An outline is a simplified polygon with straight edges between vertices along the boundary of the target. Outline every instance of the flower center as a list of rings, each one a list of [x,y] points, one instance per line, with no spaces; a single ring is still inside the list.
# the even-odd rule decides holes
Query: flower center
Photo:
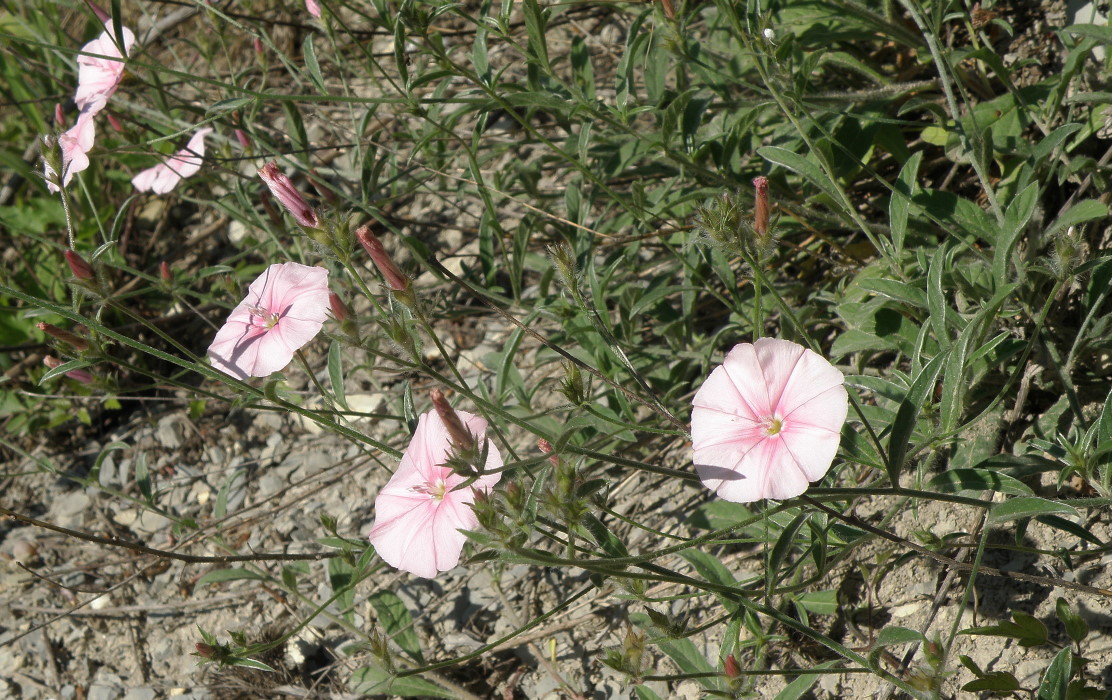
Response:
[[[444,478],[439,478],[433,483],[420,484],[410,487],[410,491],[422,494],[427,495],[432,499],[438,501],[442,501],[447,493],[447,486]]]
[[[269,311],[257,305],[248,305],[247,308],[251,315],[259,318],[267,330],[272,329],[280,320],[278,313]]]
[[[763,423],[766,434],[772,436],[779,434],[782,429],[782,420],[774,415],[765,418]]]

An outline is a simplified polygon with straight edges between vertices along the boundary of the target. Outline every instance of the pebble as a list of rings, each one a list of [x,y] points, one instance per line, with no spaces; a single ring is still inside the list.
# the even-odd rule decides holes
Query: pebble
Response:
[[[168,449],[175,449],[179,447],[183,444],[185,436],[185,417],[180,414],[171,414],[160,419],[158,423],[156,433],[158,441],[161,447]]]
[[[149,510],[139,511],[135,509],[124,509],[116,513],[113,517],[113,521],[136,532],[137,534],[152,535],[167,531],[171,523],[169,519],[159,514]]]
[[[123,700],[154,700],[157,696],[155,689],[148,687],[132,688],[124,695]]]
[[[72,529],[79,528],[83,523],[85,514],[91,503],[90,497],[83,491],[73,491],[56,500],[51,507],[49,512],[50,516],[47,520],[59,526]]]

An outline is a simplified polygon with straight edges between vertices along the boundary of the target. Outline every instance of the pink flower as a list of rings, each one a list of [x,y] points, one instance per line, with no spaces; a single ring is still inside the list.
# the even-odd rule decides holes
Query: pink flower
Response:
[[[182,179],[192,176],[200,170],[205,152],[204,138],[214,130],[211,128],[202,128],[191,137],[185,148],[168,157],[164,162],[142,171],[132,178],[132,183],[136,190],[142,192],[150,191],[156,194],[164,194],[175,188]]]
[[[74,99],[79,109],[95,113],[101,110],[115,91],[122,77],[126,65],[124,61],[136,39],[132,31],[125,27],[120,28],[124,41],[123,52],[117,44],[111,18],[105,21],[106,29],[95,39],[82,47],[83,54],[95,54],[103,57],[79,55],[77,61],[79,67],[78,86]]]
[[[692,435],[695,467],[703,483],[727,501],[748,502],[766,498],[785,499],[802,494],[811,482],[821,479],[829,468],[840,442],[840,431],[849,409],[842,373],[816,353],[790,341],[762,337],[753,344],[738,344],[727,355],[722,365],[713,371],[693,398]]]
[[[319,19],[321,18],[322,12],[320,5],[316,0],[305,0],[306,9],[312,17]]]
[[[317,214],[293,184],[289,177],[284,174],[273,161],[259,168],[258,175],[265,183],[275,198],[292,214],[299,225],[305,228],[315,229],[321,225]]]
[[[214,367],[232,376],[243,379],[249,376],[264,377],[287,366],[296,351],[313,339],[322,328],[329,309],[328,269],[289,262],[272,265],[250,285],[248,295],[231,313],[226,323],[218,332],[208,350],[208,355]]]
[[[93,120],[94,113],[82,110],[77,119],[75,125],[60,135],[58,141],[61,157],[62,176],[61,181],[63,187],[68,186],[74,174],[87,169],[90,163],[87,153],[93,147],[95,140],[95,126]],[[52,192],[59,192],[60,188],[55,183],[58,177],[49,161],[44,161],[44,170],[48,189]]]
[[[500,479],[500,472],[481,476],[468,487],[452,490],[466,479],[444,465],[453,451],[452,439],[444,422],[434,410],[421,415],[415,432],[394,475],[378,495],[375,502],[376,517],[369,536],[379,556],[390,565],[428,579],[457,566],[466,537],[460,530],[477,529],[478,519],[471,507],[475,497],[474,489],[488,493]],[[460,410],[458,415],[471,434],[484,442],[487,422],[481,417]],[[488,453],[484,471],[495,470],[503,465],[503,460],[495,444],[486,441]]]

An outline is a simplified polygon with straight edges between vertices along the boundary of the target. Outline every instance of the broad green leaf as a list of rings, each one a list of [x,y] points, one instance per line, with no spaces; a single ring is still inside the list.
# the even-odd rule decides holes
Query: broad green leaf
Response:
[[[793,597],[795,604],[812,613],[824,615],[833,615],[838,611],[837,592],[833,590],[806,593]]]
[[[712,674],[717,671],[706,659],[691,640],[686,638],[678,639],[662,639],[653,641],[677,666],[683,673],[700,674]],[[652,633],[656,631],[656,627],[648,615],[641,613],[630,613],[630,619],[634,624]],[[709,678],[698,678],[698,682],[708,689],[713,690],[719,689],[718,677],[714,676]]]
[[[797,700],[808,696],[808,692],[821,677],[821,674],[812,673],[808,674],[806,673],[801,675],[790,683],[779,693],[775,696],[774,700]],[[834,668],[838,662],[832,661],[827,661],[815,665],[814,669],[818,670],[825,669]]]
[[[1016,639],[1021,646],[1039,646],[1047,643],[1048,639],[1047,629],[1041,621],[1026,613],[1019,611],[1014,611],[1012,621],[1004,621],[996,625],[979,627],[962,630],[960,634],[1010,637]]]
[[[381,667],[363,667],[353,673],[350,683],[354,692],[364,695],[413,697],[422,698],[432,697],[453,699],[458,696],[419,676],[396,677]]]
[[[1058,652],[1047,668],[1036,694],[1037,700],[1066,700],[1069,683],[1072,674],[1071,670],[1072,662],[1072,650],[1067,646]]]
[[[690,549],[680,552],[680,556],[691,564],[699,574],[707,581],[729,587],[736,586],[736,580],[727,567],[716,557],[700,550]],[[738,607],[737,603],[724,596],[718,595],[719,600],[728,612],[735,612]]]
[[[330,584],[334,593],[339,594],[335,600],[335,604],[349,622],[354,622],[354,612],[352,608],[354,601],[354,568],[343,556],[337,556],[328,560],[328,572]]]
[[[835,185],[816,163],[806,158],[784,148],[773,146],[767,146],[757,149],[758,154],[770,162],[787,168],[801,175],[825,193],[841,209],[842,200]]]
[[[1079,643],[1089,634],[1089,627],[1083,618],[1073,610],[1069,603],[1063,598],[1059,597],[1056,601],[1056,613],[1058,617],[1062,622],[1068,635],[1073,642]]]
[[[411,615],[401,598],[389,590],[380,590],[369,597],[369,601],[376,611],[379,624],[387,635],[404,651],[420,664],[425,664],[418,637],[416,633]]]

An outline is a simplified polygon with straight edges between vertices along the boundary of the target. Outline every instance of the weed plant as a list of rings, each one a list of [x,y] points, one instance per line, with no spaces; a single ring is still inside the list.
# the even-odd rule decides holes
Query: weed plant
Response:
[[[41,159],[74,117],[78,50],[105,26],[86,4],[30,0],[3,8],[0,221],[6,231],[0,299],[3,479],[10,485],[42,471],[103,492],[111,508],[150,510],[169,519],[174,547],[63,530],[89,548],[130,548],[145,564],[214,565],[195,590],[243,579],[281,594],[298,616],[286,638],[323,613],[351,635],[342,682],[357,693],[473,698],[458,670],[517,643],[587,600],[618,609],[612,637],[583,650],[644,700],[667,696],[692,680],[706,697],[805,697],[824,676],[874,676],[879,693],[928,698],[978,691],[1055,698],[1099,697],[1100,680],[1085,656],[1095,643],[1077,606],[1104,607],[1110,594],[1075,572],[1107,554],[1112,408],[1108,363],[1112,262],[1107,250],[1106,59],[1112,30],[1085,23],[1030,33],[1034,17],[1006,4],[930,0],[602,3],[327,0],[318,20],[297,2],[110,3],[108,26],[136,30],[124,78],[99,119],[89,167],[58,194],[48,192]],[[393,472],[433,388],[482,420],[505,461],[499,485],[480,497],[462,566],[489,568],[496,583],[512,564],[559,572],[555,602],[540,615],[500,608],[513,630],[461,656],[423,637],[357,516],[302,523],[316,536],[276,555],[259,554],[223,534],[244,516],[226,508],[232,478],[196,518],[168,507],[159,476],[138,465],[124,488],[103,487],[97,469],[115,452],[139,457],[136,444],[109,443],[88,472],[75,471],[67,455],[133,415],[185,409],[194,418],[289,411],[358,445],[363,461],[343,479]],[[842,369],[851,407],[832,468],[798,498],[731,504],[702,487],[691,463],[690,400],[730,347],[765,337],[791,339]],[[285,261],[326,268],[341,307],[283,372],[242,381],[217,370],[203,357],[218,328],[266,266]],[[945,572],[930,614],[912,628],[890,618],[853,636],[863,604],[844,593],[850,572],[863,571],[865,589],[920,564]],[[988,577],[1054,592],[1056,621],[1016,608],[989,625],[975,619],[977,585]],[[130,178],[172,154],[199,128],[211,126],[202,170],[163,195],[135,193]],[[199,662],[268,669],[251,619],[239,629],[198,632]],[[1045,663],[1034,679],[982,665],[956,648],[972,634],[1011,637]],[[267,193],[256,169],[273,160],[322,220],[306,228]],[[407,282],[381,277],[354,234],[361,225],[376,236]],[[348,400],[354,377],[386,398],[369,423]],[[771,220],[754,219],[754,177],[767,177]],[[1037,556],[1040,567],[990,567],[994,551]],[[944,525],[897,526],[941,508],[957,514]],[[23,523],[58,530],[8,501],[0,512]],[[545,663],[570,698],[584,689]],[[67,264],[66,250],[87,263],[91,277]],[[40,322],[81,339],[44,335]]]

